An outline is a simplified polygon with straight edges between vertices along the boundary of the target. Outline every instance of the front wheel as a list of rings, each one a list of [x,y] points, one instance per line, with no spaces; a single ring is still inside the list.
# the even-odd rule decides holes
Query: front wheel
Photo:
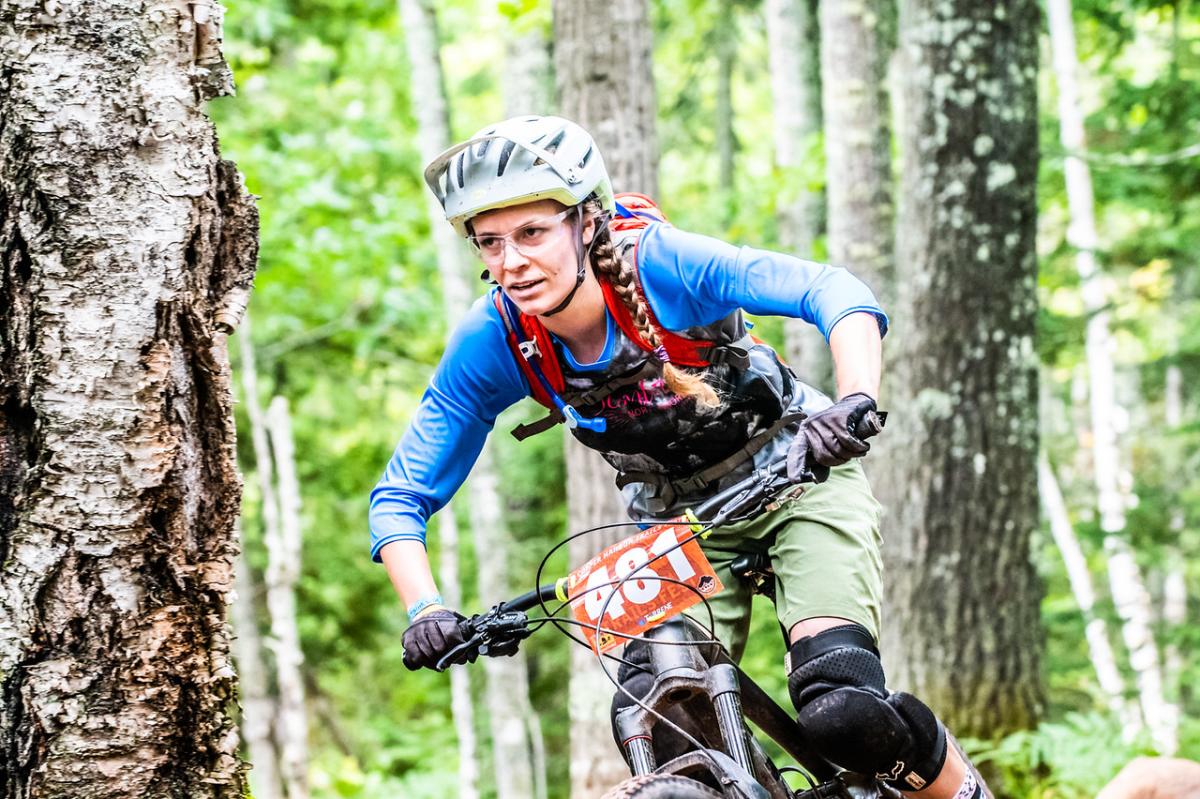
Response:
[[[694,780],[675,775],[655,774],[648,774],[627,779],[604,794],[602,799],[722,799],[722,795]]]

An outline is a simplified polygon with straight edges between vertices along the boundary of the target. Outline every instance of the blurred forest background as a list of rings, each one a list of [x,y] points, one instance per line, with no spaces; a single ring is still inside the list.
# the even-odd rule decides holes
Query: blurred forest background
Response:
[[[249,0],[229,4],[224,50],[235,74],[239,96],[212,104],[224,154],[242,169],[262,213],[261,259],[249,317],[233,348],[239,373],[239,456],[245,476],[243,602],[236,620],[247,727],[278,713],[308,733],[288,743],[275,736],[280,775],[320,799],[455,796],[461,794],[460,740],[473,731],[478,796],[504,798],[490,741],[503,725],[491,724],[482,663],[469,671],[474,720],[456,732],[449,674],[408,673],[400,663],[404,613],[381,568],[368,560],[367,497],[416,405],[448,332],[422,172],[418,119],[425,97],[414,97],[405,17],[395,0]],[[1085,281],[1071,243],[1059,93],[1046,19],[1041,33],[1037,355],[1040,361],[1043,523],[1033,545],[1043,598],[1045,706],[1037,729],[967,744],[1016,797],[1089,797],[1137,752],[1169,751],[1200,759],[1197,634],[1194,594],[1200,493],[1196,395],[1200,372],[1200,46],[1200,5],[1182,0],[1075,0],[1073,16],[1081,109],[1094,194],[1097,274]],[[756,0],[656,0],[649,4],[660,160],[657,198],[676,226],[745,244],[787,250],[781,212],[801,196],[820,199],[826,182],[824,133],[813,123],[784,160],[775,139],[768,18],[778,4]],[[452,140],[518,112],[554,112],[550,2],[438,0],[436,12]],[[517,445],[508,435],[494,435],[511,594],[532,586],[539,559],[567,530],[564,456],[558,432]],[[525,645],[535,785],[534,795],[565,799],[569,792],[568,641],[544,632]],[[1107,326],[1115,403],[1100,411],[1116,433],[1112,486],[1098,489],[1086,343],[1097,318]],[[473,514],[460,502],[456,523],[463,611],[480,610],[478,565],[494,558],[488,536],[470,535]],[[786,703],[786,685],[770,612],[758,612],[745,668]],[[1112,564],[1140,602],[1153,637],[1137,641],[1109,590]],[[1157,737],[1135,720],[1152,709],[1145,669],[1159,662],[1158,694],[1172,723]],[[1098,512],[1098,493],[1116,491],[1121,538],[1137,557],[1129,562]],[[258,797],[274,796],[274,764],[257,759],[252,781]],[[798,254],[820,260],[831,257],[820,225]],[[876,19],[884,53],[895,44],[895,11]],[[755,332],[783,347],[783,324],[764,318]],[[805,47],[817,49],[816,3],[802,3],[812,25]],[[443,517],[429,536],[434,561],[448,530]],[[535,412],[530,404],[497,424],[500,432]],[[286,557],[288,534],[301,534],[298,559]],[[268,741],[270,731],[246,729],[247,740]],[[1111,669],[1100,654],[1102,638],[1112,647]],[[562,551],[550,565],[556,574],[568,566]]]

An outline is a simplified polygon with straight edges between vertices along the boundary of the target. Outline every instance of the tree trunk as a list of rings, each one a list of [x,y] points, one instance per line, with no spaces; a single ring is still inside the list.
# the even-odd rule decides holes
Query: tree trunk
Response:
[[[526,659],[522,651],[510,658],[485,658],[484,670],[498,799],[526,799],[535,795],[534,752],[538,747],[529,739],[533,728],[525,722],[534,712],[530,703]],[[418,0],[401,0],[412,79],[411,92],[417,109],[423,160],[428,161],[449,145],[449,116],[444,91],[435,13],[432,6]],[[470,500],[471,524],[480,566],[478,580],[481,601],[490,604],[510,597],[507,577],[508,533],[503,524],[494,463],[487,446],[472,470]],[[427,192],[428,212],[438,246],[438,266],[447,324],[452,329],[469,309],[471,293],[466,280],[465,246],[453,233],[435,199]],[[460,751],[460,757],[467,758],[471,753]],[[458,722],[465,727],[469,718]]]
[[[265,643],[259,633],[255,598],[259,590],[243,551],[236,562],[236,583],[237,599],[234,605],[235,654],[242,690],[242,732],[251,760],[250,784],[257,799],[283,799],[284,789],[279,770],[279,755],[274,741],[272,728],[278,712],[277,703],[271,693]],[[278,537],[278,504],[275,496],[274,473],[266,429],[258,393],[256,361],[252,338],[251,318],[247,314],[239,333],[243,393],[242,402],[250,423],[252,444],[261,496],[261,516],[265,527]]]
[[[493,745],[498,797],[502,798],[529,799],[535,796],[535,779],[533,771],[533,748],[526,719],[533,712],[529,699],[528,672],[525,657],[519,652],[515,657],[485,658],[483,662],[488,681],[486,694]],[[483,448],[470,479],[470,516],[479,568],[478,581],[481,606],[488,607],[511,597],[507,566],[508,533],[503,520],[494,461],[490,445]]]
[[[562,115],[581,124],[595,138],[603,154],[616,191],[635,191],[658,197],[658,147],[655,127],[657,110],[651,55],[652,42],[646,0],[614,0],[599,8],[584,0],[553,0],[556,84]]]
[[[809,191],[806,159],[814,149],[821,130],[820,71],[817,23],[814,0],[767,0],[765,7],[770,62],[775,155],[775,163],[782,182],[777,188],[777,220],[780,241],[785,250],[805,259],[814,259],[814,246],[823,222],[823,199],[821,192]],[[813,324],[789,318],[784,324],[786,358],[802,379],[826,391],[833,391],[832,363],[826,343]]]
[[[597,141],[617,191],[637,191],[653,197],[658,195],[657,174],[656,101],[651,56],[651,39],[646,0],[616,0],[598,6],[581,0],[555,0],[553,4],[556,77],[561,113],[585,127]],[[584,799],[598,796],[630,773],[610,736],[609,705],[614,689],[587,649],[573,646],[570,694],[571,744],[571,798]],[[614,481],[613,471],[599,455],[579,445],[572,436],[566,434],[567,491],[570,531],[628,519]],[[617,528],[572,540],[568,557],[573,565],[581,564],[604,547],[629,534],[629,528]]]
[[[278,757],[272,735],[271,724],[276,712],[276,704],[269,691],[268,669],[262,637],[259,633],[255,600],[256,588],[250,566],[243,554],[239,554],[235,567],[235,586],[236,596],[231,607],[231,619],[234,636],[234,655],[239,678],[242,715],[241,730],[251,766],[249,777],[251,793],[256,799],[283,799],[284,795],[278,768]]]
[[[303,675],[303,658],[297,621],[295,589],[300,577],[302,536],[300,515],[301,497],[296,471],[291,421],[286,398],[275,396],[266,412],[267,430],[278,481],[279,518],[278,537],[266,539],[268,554],[266,589],[271,632],[270,645],[274,655],[279,696],[278,714],[276,718],[276,739],[280,754],[280,769],[289,799],[307,799],[308,736]]]
[[[718,193],[722,204],[721,213],[723,226],[727,227],[733,222],[735,198],[735,151],[736,145],[734,127],[733,90],[732,86],[738,33],[732,0],[717,0],[716,26],[712,33],[717,60],[717,85],[714,124],[718,166]]]
[[[906,117],[902,138],[904,158],[897,263],[902,265],[898,309],[905,331],[892,385],[898,385],[886,436],[891,439],[884,494],[891,519],[887,535],[888,599],[882,644],[891,684],[921,697],[961,735],[990,738],[1033,725],[1041,708],[1039,585],[1030,557],[1030,540],[1037,523],[1037,364],[1033,341],[1036,314],[1037,34],[1038,12],[1035,0],[1008,0],[984,5],[968,0],[906,0],[900,5]]]
[[[510,118],[525,114],[546,115],[554,113],[554,90],[550,46],[546,31],[539,25],[522,25],[519,30],[510,25],[505,34],[505,68],[501,77],[501,86],[506,117]]]
[[[237,548],[234,532],[239,503],[226,338],[244,311],[257,253],[257,214],[232,163],[221,161],[203,102],[231,90],[229,71],[220,54],[220,6],[151,2],[68,4],[13,0],[0,6],[0,341],[0,746],[4,750],[0,794],[15,799],[117,799],[241,797],[244,781],[232,708],[236,690],[225,618]]]
[[[850,268],[873,288],[886,309],[894,299],[892,170],[887,79],[887,66],[893,46],[894,3],[887,0],[820,0],[821,81],[825,136],[829,261]]]
[[[479,770],[476,738],[474,728],[474,713],[468,668],[454,667],[449,670],[451,686],[451,707],[459,748],[459,779],[457,795],[462,799],[479,799]],[[439,566],[438,571],[438,584],[444,600],[450,608],[462,608],[462,595],[458,570],[459,536],[454,503],[447,503],[438,515]]]
[[[1180,540],[1185,531],[1185,515],[1182,501],[1176,493],[1171,513],[1169,532],[1171,542],[1167,548],[1167,571],[1163,588],[1163,619],[1172,640],[1165,648],[1164,659],[1164,679],[1176,702],[1180,701],[1181,685],[1184,663],[1178,644],[1174,640],[1187,623],[1187,611],[1186,560]],[[1164,401],[1165,409],[1165,421],[1168,435],[1178,431],[1183,422],[1182,370],[1176,365],[1169,365],[1167,369]],[[1178,491],[1184,488],[1183,481],[1177,479],[1174,488]],[[1176,24],[1179,19],[1176,11]]]
[[[1093,192],[1089,167],[1083,157],[1086,149],[1083,120],[1076,81],[1078,67],[1070,0],[1048,0],[1047,7],[1055,74],[1059,93],[1060,137],[1067,154],[1065,168],[1070,221],[1066,239],[1074,249],[1087,319],[1086,342],[1093,450],[1092,464],[1112,595],[1123,624],[1122,632],[1137,679],[1143,716],[1159,751],[1168,755],[1176,750],[1177,709],[1165,701],[1158,651],[1151,629],[1152,613],[1150,599],[1131,548],[1124,536],[1128,498],[1120,487],[1120,457],[1114,420],[1116,405],[1112,354],[1115,344],[1111,336],[1105,291],[1095,255],[1099,242],[1095,220]]]
[[[1085,621],[1085,633],[1091,661],[1095,670],[1099,686],[1114,717],[1121,720],[1125,741],[1131,741],[1142,726],[1136,707],[1131,707],[1124,698],[1124,685],[1103,619],[1095,614],[1096,596],[1087,562],[1074,528],[1056,476],[1044,452],[1039,458],[1038,471],[1041,500],[1050,523],[1053,538],[1063,558],[1072,592]]]

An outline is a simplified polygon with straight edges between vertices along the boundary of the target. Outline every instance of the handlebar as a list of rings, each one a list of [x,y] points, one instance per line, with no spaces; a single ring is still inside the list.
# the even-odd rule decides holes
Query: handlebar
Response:
[[[437,665],[439,671],[465,651],[472,661],[476,655],[510,655],[516,652],[520,642],[532,634],[526,611],[559,597],[557,583],[544,585],[496,605],[485,614],[477,614],[458,623],[465,642],[446,654]],[[714,527],[742,515],[751,515],[767,507],[795,484],[788,478],[786,457],[753,473],[737,483],[719,492],[690,511],[693,516],[707,526]],[[860,419],[854,431],[859,438],[871,437],[881,431],[886,421],[887,412],[870,411]]]

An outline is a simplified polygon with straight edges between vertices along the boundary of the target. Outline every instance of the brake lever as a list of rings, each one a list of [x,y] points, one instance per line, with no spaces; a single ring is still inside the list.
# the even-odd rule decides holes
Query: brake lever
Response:
[[[461,653],[468,652],[483,643],[484,635],[480,633],[473,636],[448,652],[436,663],[435,668],[440,673],[454,663],[454,658]]]

